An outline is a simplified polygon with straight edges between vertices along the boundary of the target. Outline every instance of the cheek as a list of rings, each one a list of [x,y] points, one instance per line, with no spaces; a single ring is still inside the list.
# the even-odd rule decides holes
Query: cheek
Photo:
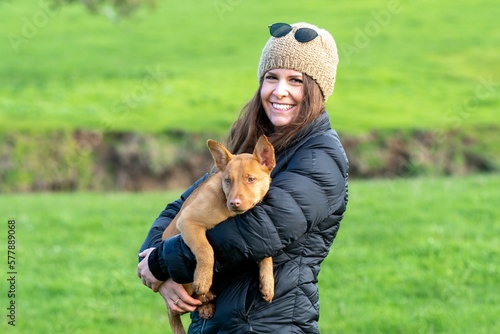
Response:
[[[269,85],[264,82],[260,90],[260,97],[262,101],[264,101],[269,98],[270,95],[272,91],[272,89]]]
[[[301,103],[303,101],[304,97],[303,87],[300,87],[293,91],[293,96],[296,103]]]
[[[269,117],[270,116],[270,112],[268,102],[267,104],[269,97],[269,92],[264,89],[264,85],[260,91],[260,95],[261,103],[267,116]]]

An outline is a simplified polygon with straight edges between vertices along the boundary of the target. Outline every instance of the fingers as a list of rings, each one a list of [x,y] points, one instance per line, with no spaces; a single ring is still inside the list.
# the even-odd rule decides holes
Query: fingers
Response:
[[[203,304],[198,300],[193,298],[189,295],[181,284],[175,283],[171,278],[165,282],[159,287],[159,293],[161,294],[170,310],[175,313],[181,315],[187,312],[192,312],[196,310],[199,305]]]
[[[149,269],[148,263],[148,259],[149,253],[155,248],[150,248],[138,254],[140,256],[144,256],[144,259],[138,264],[136,274],[141,280],[144,285],[151,289],[157,293],[159,288],[163,282],[156,279]]]
[[[140,276],[142,283],[149,288],[154,292],[158,292],[159,290],[159,288],[163,282],[161,281],[156,280],[152,274],[148,273],[150,274],[145,274]]]
[[[182,314],[195,311],[197,307],[195,306],[189,305],[179,298],[173,298],[165,300],[167,304],[169,309],[176,314],[182,315]]]
[[[193,312],[197,309],[198,305],[194,305],[186,303],[186,302],[179,298],[168,298],[165,300],[170,310],[175,313],[181,315],[188,312]]]
[[[150,286],[147,286],[151,288],[155,293],[159,292],[159,288],[163,282],[161,281],[155,280],[154,282],[150,282]]]
[[[185,291],[187,290],[181,289],[183,290],[179,291],[178,295],[181,301],[185,304],[189,306],[193,306],[195,308],[203,304],[201,300],[192,297]]]
[[[144,250],[138,254],[140,258],[141,257],[145,257],[149,255],[150,252],[151,254],[151,250],[152,251],[156,248],[149,248]]]
[[[160,286],[159,291],[166,303],[169,310],[174,313],[181,315],[187,312],[192,312],[190,305],[186,304],[175,292],[169,285],[164,283],[164,284]],[[195,307],[193,310],[194,311]]]

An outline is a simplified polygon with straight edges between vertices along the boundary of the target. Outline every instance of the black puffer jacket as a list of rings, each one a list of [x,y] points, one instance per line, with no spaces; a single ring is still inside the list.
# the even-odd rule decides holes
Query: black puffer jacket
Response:
[[[206,233],[214,249],[216,260],[213,291],[217,294],[215,316],[210,320],[202,320],[195,311],[191,316],[192,322],[188,333],[275,333],[318,333],[319,301],[317,279],[321,263],[325,258],[336,235],[347,204],[347,187],[348,165],[345,153],[335,131],[331,129],[328,117],[325,112],[315,122],[286,152],[278,153],[276,157],[277,165],[273,171],[271,187],[263,202],[248,212],[225,221]],[[149,264],[151,270],[158,279],[164,280],[169,277],[180,283],[191,282],[196,261],[189,249],[178,236],[161,243],[162,232],[179,210],[184,200],[204,178],[202,178],[184,193],[180,199],[168,205],[154,223],[141,249],[157,247],[150,255]],[[273,257],[275,273],[275,298],[270,304],[260,298],[257,262],[268,255]]]

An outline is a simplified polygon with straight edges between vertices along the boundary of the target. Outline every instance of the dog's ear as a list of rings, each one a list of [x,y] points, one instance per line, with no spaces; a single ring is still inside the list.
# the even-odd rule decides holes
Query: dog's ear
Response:
[[[270,172],[276,165],[274,148],[265,135],[262,135],[259,139],[256,145],[253,153],[254,155],[261,165],[263,165],[267,167]]]
[[[210,151],[216,166],[219,171],[224,171],[226,167],[230,160],[232,160],[233,156],[226,148],[224,145],[216,141],[208,139],[210,140],[207,141],[207,145]]]

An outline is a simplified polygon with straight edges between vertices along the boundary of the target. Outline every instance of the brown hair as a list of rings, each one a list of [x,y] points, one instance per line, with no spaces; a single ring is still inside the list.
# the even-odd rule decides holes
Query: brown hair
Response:
[[[281,127],[274,127],[268,118],[262,105],[260,93],[263,80],[260,80],[259,88],[252,98],[243,108],[240,113],[239,117],[232,125],[227,142],[228,149],[235,154],[246,153],[251,153],[259,137],[264,134],[268,137],[276,152],[279,152],[287,148],[299,134],[309,126],[319,115],[325,111],[324,106],[324,97],[318,85],[312,78],[303,73],[303,90],[304,96],[299,113],[296,118],[288,125]]]

